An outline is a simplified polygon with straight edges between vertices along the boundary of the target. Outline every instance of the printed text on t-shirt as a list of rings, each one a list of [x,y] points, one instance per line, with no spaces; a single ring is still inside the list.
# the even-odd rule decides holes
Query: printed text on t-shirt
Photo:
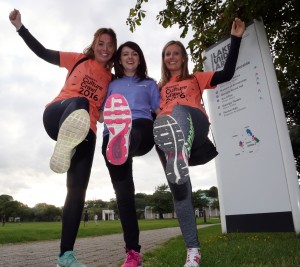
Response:
[[[185,91],[187,87],[188,86],[184,86],[178,87],[178,85],[174,85],[172,86],[166,87],[165,91],[166,93],[166,99],[165,103],[167,104],[175,99],[180,98],[186,98]]]
[[[85,97],[93,99],[94,101],[98,101],[99,100],[98,97],[97,90],[103,91],[103,87],[96,83],[95,79],[94,79],[87,75],[85,75],[81,84],[79,93],[85,96]]]

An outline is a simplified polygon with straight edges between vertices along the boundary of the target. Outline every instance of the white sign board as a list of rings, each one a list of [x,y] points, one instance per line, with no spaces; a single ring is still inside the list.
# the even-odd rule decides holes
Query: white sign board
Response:
[[[219,85],[215,90],[207,90],[210,120],[212,124],[212,129],[216,142],[219,155],[216,159],[217,176],[220,199],[222,226],[223,232],[280,231],[293,231],[300,232],[300,197],[295,165],[277,81],[264,28],[262,22],[254,21],[247,29],[243,37],[235,73],[232,81]],[[223,68],[230,46],[230,38],[227,38],[205,51],[205,71],[217,71]]]

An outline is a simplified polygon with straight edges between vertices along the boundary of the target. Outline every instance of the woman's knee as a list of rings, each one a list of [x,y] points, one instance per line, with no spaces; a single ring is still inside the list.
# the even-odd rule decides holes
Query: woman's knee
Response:
[[[131,201],[133,197],[134,200],[135,190],[134,185],[132,179],[126,179],[124,180],[120,180],[116,181],[112,180],[113,187],[118,201],[125,201],[123,202]]]
[[[71,107],[75,110],[81,109],[85,109],[88,113],[89,111],[89,102],[87,98],[83,97],[75,97],[77,98],[73,98],[71,103],[70,104]]]
[[[171,184],[169,185],[175,201],[180,201],[185,200],[188,196],[189,189],[188,184],[188,182],[186,182],[186,183],[178,185],[179,184]]]

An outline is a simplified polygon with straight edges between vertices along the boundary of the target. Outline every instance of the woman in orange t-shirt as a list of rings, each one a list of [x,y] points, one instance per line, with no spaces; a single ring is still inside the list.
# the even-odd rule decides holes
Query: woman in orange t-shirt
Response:
[[[200,103],[204,89],[214,88],[218,84],[228,81],[233,77],[238,56],[241,39],[245,29],[245,24],[241,20],[236,18],[232,24],[231,35],[231,44],[229,53],[223,70],[215,72],[197,72],[192,75],[189,74],[188,67],[188,58],[187,53],[182,43],[175,41],[171,41],[164,46],[162,53],[162,78],[160,84],[160,111],[154,125],[154,136],[157,151],[163,166],[173,197],[176,212],[187,249],[187,258],[185,267],[198,267],[200,260],[200,243],[198,239],[197,232],[194,209],[192,203],[192,189],[189,174],[188,166],[193,166],[205,163],[212,159],[218,154],[214,146],[210,141],[208,137],[209,125],[208,117]]]
[[[69,266],[85,266],[76,259],[73,250],[83,210],[86,192],[90,176],[96,141],[96,126],[99,115],[99,110],[102,105],[107,93],[108,85],[112,78],[111,69],[113,65],[113,59],[117,45],[116,33],[111,28],[101,28],[96,31],[92,43],[81,53],[55,51],[46,48],[36,40],[24,26],[21,21],[21,15],[19,11],[15,9],[8,15],[11,22],[30,49],[38,56],[48,62],[68,69],[68,75],[65,83],[59,94],[47,105],[43,115],[43,120],[45,129],[49,136],[57,142],[50,163],[50,167],[54,172],[61,173],[67,172],[67,194],[63,210],[60,252],[57,257],[58,266],[68,267]]]

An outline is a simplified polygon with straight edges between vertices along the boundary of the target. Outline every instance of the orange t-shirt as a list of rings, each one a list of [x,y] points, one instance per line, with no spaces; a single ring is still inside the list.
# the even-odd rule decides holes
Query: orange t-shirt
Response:
[[[169,82],[164,85],[161,89],[160,96],[160,111],[158,115],[167,114],[165,115],[170,115],[175,105],[184,105],[194,107],[199,109],[206,114],[204,109],[201,104],[201,100],[204,89],[208,89],[215,88],[210,85],[211,79],[214,73],[215,72],[196,72],[192,78],[180,81],[176,81],[178,77],[172,77]],[[198,83],[196,80],[197,77]]]
[[[109,70],[106,69],[97,63],[92,59],[88,59],[77,66],[74,70],[71,75],[66,81],[62,89],[58,95],[50,104],[56,101],[62,100],[74,97],[84,97],[88,99],[90,104],[89,108],[90,118],[90,127],[96,134],[97,128],[97,121],[99,117],[99,110],[102,105],[107,93],[108,85],[111,80],[112,75]],[[68,75],[77,61],[86,56],[80,53],[66,52],[60,52],[60,67],[65,67],[68,71]]]

